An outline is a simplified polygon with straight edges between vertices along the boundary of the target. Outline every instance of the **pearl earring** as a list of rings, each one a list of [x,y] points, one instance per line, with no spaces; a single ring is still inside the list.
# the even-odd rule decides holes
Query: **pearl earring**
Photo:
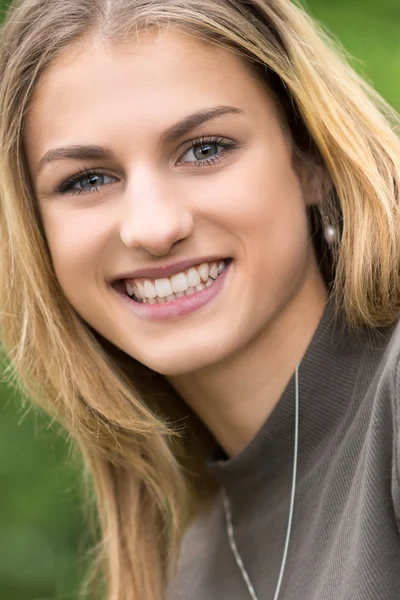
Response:
[[[331,225],[328,225],[324,227],[324,237],[327,243],[330,245],[335,241],[337,232],[335,227]]]

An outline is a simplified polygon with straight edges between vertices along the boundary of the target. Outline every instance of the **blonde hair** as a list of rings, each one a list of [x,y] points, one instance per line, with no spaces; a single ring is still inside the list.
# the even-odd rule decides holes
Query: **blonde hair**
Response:
[[[399,199],[400,143],[392,129],[399,119],[379,95],[350,68],[330,40],[300,8],[288,0],[56,0],[19,0],[12,5],[2,29],[0,47],[0,239],[0,336],[10,363],[9,380],[63,424],[81,451],[94,487],[101,532],[98,563],[107,600],[161,600],[172,577],[183,533],[202,500],[211,496],[213,488],[203,468],[211,438],[201,423],[161,377],[111,345],[84,322],[66,300],[56,278],[27,173],[23,149],[24,117],[41,75],[65,48],[82,36],[96,33],[106,40],[121,39],[152,27],[175,26],[191,35],[234,51],[264,80],[284,110],[298,154],[325,165],[332,189],[310,215],[310,230],[329,289],[351,326],[384,326],[395,322],[400,312],[400,254]],[[321,231],[328,222],[340,233],[331,249],[326,245]]]

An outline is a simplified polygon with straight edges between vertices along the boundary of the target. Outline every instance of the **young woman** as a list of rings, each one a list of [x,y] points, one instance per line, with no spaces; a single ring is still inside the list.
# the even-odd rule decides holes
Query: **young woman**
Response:
[[[10,9],[2,32],[0,62],[1,339],[10,361],[10,379],[65,426],[81,451],[95,494],[100,531],[97,596],[112,600],[209,599],[394,600],[400,592],[400,481],[399,477],[400,317],[400,144],[392,128],[399,121],[382,99],[346,65],[326,38],[300,8],[287,0],[18,0]]]

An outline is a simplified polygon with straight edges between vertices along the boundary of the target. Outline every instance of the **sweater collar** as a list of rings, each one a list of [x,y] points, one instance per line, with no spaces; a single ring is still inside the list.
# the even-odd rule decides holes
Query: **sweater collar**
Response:
[[[333,296],[328,301],[319,323],[300,364],[298,372],[299,394],[299,437],[298,474],[299,478],[315,461],[315,456],[333,434],[348,407],[361,362],[360,339],[350,331],[345,322],[336,312]],[[266,421],[248,445],[235,457],[228,459],[222,448],[218,444],[214,449],[207,463],[208,471],[227,492],[233,502],[240,506],[244,500],[248,504],[248,497],[255,494],[267,485],[279,485],[279,480],[286,482],[293,466],[295,401],[295,372],[291,378],[280,399]]]

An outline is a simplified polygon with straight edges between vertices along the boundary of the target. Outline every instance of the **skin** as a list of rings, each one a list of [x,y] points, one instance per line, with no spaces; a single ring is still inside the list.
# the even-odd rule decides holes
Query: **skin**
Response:
[[[324,310],[327,295],[309,236],[305,206],[319,201],[311,172],[293,170],[291,151],[276,105],[266,90],[233,53],[208,45],[172,28],[123,43],[105,45],[93,36],[74,44],[50,66],[41,81],[27,117],[25,147],[31,177],[57,277],[64,293],[76,310],[98,332],[135,359],[164,375],[197,413],[230,456],[237,454],[252,439],[279,399],[312,338]],[[186,316],[164,321],[153,321],[137,317],[109,283],[126,270],[166,265],[177,261],[209,255],[234,258],[223,289],[209,304]],[[173,141],[160,141],[164,131],[196,111],[223,105],[241,110],[212,119]],[[103,159],[57,159],[38,167],[41,158],[50,149],[77,144],[89,144],[108,149],[112,155]],[[229,152],[217,145],[218,162],[196,165],[190,143],[202,136],[216,136],[237,144]],[[58,186],[71,175],[83,169],[97,169],[107,177],[82,193],[60,193]]]

